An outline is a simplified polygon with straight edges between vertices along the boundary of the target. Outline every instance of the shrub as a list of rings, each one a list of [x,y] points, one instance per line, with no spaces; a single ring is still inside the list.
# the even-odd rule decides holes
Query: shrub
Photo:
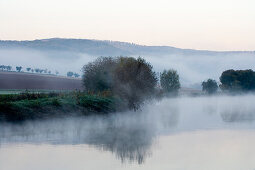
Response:
[[[209,79],[207,81],[203,81],[202,84],[202,90],[207,92],[208,94],[212,94],[216,92],[218,88],[217,82],[215,80]]]
[[[54,98],[52,101],[52,105],[57,107],[60,106],[61,106],[61,104],[58,98]]]

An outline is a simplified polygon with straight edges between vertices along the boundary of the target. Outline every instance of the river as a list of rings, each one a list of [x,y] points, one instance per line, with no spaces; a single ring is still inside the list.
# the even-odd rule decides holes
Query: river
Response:
[[[78,117],[39,121],[30,121],[18,124],[13,124],[5,123],[0,125],[0,170],[85,170],[126,170],[130,169],[139,170],[205,170],[255,170],[255,149],[254,145],[255,141],[255,95],[240,95],[238,96],[185,97],[166,99],[161,101],[153,102],[146,104],[140,111],[134,112],[117,113],[103,116]]]

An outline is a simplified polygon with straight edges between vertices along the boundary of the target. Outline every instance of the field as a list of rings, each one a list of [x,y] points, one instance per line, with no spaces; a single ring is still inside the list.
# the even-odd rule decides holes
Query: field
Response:
[[[60,76],[48,75],[38,74],[26,73],[20,72],[22,73],[14,72],[1,72],[0,70],[0,93],[19,93],[20,90],[40,90],[42,91],[46,90],[50,91],[55,90],[82,90],[82,82],[80,78],[71,78]]]

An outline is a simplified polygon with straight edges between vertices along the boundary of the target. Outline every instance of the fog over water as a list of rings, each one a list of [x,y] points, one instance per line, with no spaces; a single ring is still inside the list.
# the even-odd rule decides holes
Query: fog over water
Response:
[[[63,150],[67,151],[56,158],[56,162],[71,156],[75,157],[76,161],[80,161],[85,160],[78,154],[84,154],[86,161],[93,160],[98,158],[98,163],[94,164],[89,164],[90,168],[101,169],[107,160],[113,164],[105,169],[113,169],[117,167],[124,169],[131,166],[135,167],[140,164],[146,167],[152,163],[156,164],[161,162],[156,158],[161,158],[163,155],[176,161],[174,165],[168,164],[162,167],[175,166],[184,168],[180,160],[186,161],[193,165],[197,161],[205,156],[212,157],[214,152],[223,152],[222,147],[235,147],[227,151],[236,154],[240,154],[239,161],[245,161],[238,164],[245,166],[254,162],[251,158],[243,160],[242,155],[246,155],[255,156],[255,150],[247,150],[255,140],[254,129],[255,131],[255,104],[254,106],[255,95],[249,94],[250,95],[226,96],[196,97],[184,97],[165,99],[145,105],[140,111],[136,112],[117,113],[103,116],[77,117],[44,121],[37,121],[27,122],[20,124],[0,124],[0,169],[12,169],[10,164],[5,163],[9,157],[9,162],[20,157],[27,159],[37,151],[44,150],[41,152],[54,152],[51,154],[57,154]],[[236,166],[236,162],[231,162],[230,155],[224,155],[219,156],[227,161],[224,163],[221,162],[222,167],[232,164]],[[203,167],[215,167],[208,162]],[[31,163],[27,162],[25,167],[33,167]],[[40,160],[33,158],[34,161],[40,164]],[[218,160],[214,157],[212,160],[219,164]],[[183,158],[178,157],[178,153],[182,154]],[[61,166],[53,165],[59,170]],[[195,154],[195,158],[192,158],[191,153]],[[193,148],[192,143],[196,147],[202,148]],[[241,150],[235,150],[237,146]],[[162,161],[168,161],[164,157]],[[106,154],[106,158],[102,158]],[[189,155],[189,158],[184,155]]]

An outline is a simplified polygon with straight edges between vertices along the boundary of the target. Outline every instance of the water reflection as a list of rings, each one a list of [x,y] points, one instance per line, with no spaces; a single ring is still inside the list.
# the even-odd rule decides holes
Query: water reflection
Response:
[[[142,111],[138,112],[117,113],[112,115],[69,118],[65,119],[57,119],[45,121],[37,121],[25,122],[21,124],[0,124],[0,144],[19,143],[23,143],[61,145],[74,145],[85,144],[91,147],[96,148],[101,151],[107,151],[111,152],[119,159],[123,162],[134,162],[140,164],[144,163],[147,159],[153,155],[153,145],[157,142],[157,138],[163,135],[169,136],[183,132],[187,132],[200,130],[221,129],[255,129],[255,124],[253,124],[255,107],[253,103],[255,96],[252,95],[248,96],[241,96],[231,97],[227,96],[211,97],[198,97],[194,98],[188,97],[184,97],[173,99],[168,99],[145,106]],[[234,126],[228,122],[235,122]]]
[[[6,124],[0,125],[0,139],[1,143],[36,143],[38,144],[47,143],[56,145],[69,144],[75,145],[80,144],[87,144],[104,151],[110,151],[115,154],[117,158],[121,159],[122,162],[128,161],[129,162],[136,162],[140,164],[144,162],[145,158],[150,155],[150,148],[154,140],[155,136],[153,125],[146,121],[146,117],[140,113],[140,115],[135,115],[131,113],[126,113],[124,117],[121,115],[113,115],[106,117],[93,117],[81,118],[63,119],[59,119],[48,121],[40,121],[26,122],[18,125]]]

